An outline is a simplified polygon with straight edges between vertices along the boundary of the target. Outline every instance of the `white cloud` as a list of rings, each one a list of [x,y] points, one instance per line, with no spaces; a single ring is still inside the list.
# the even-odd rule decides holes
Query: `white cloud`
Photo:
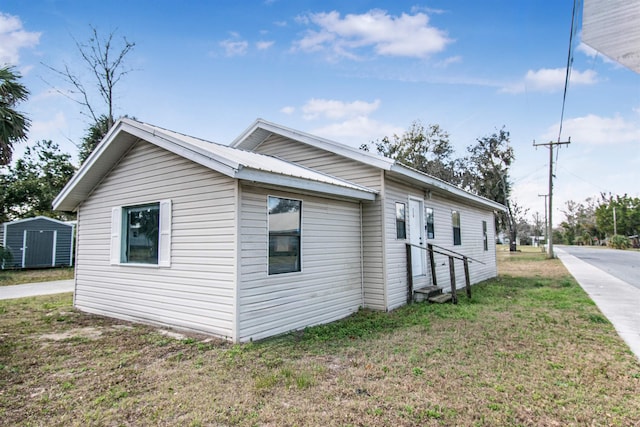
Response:
[[[462,57],[460,56],[454,56],[446,58],[444,60],[440,61],[435,64],[436,67],[445,68],[452,64],[458,63],[462,62]]]
[[[358,147],[363,144],[395,134],[401,134],[404,130],[398,127],[383,123],[377,121],[365,116],[357,116],[344,121],[331,124],[311,130],[311,133],[330,139],[342,142],[354,147]]]
[[[285,114],[290,115],[294,113],[295,111],[295,107],[289,106],[285,106],[279,111]]]
[[[273,41],[260,41],[256,43],[256,47],[260,50],[266,50],[273,46],[275,42]]]
[[[640,144],[640,127],[636,121],[628,121],[619,116],[611,117],[605,117],[589,114],[590,115],[565,120],[563,124],[563,135],[570,136],[573,143],[597,145],[610,144],[633,143]],[[555,124],[549,128],[543,137],[547,140],[557,140],[559,124]]]
[[[424,13],[417,13],[413,15],[405,14],[398,16],[389,15],[386,11],[376,9],[360,15],[352,14],[341,17],[339,12],[319,13],[298,17],[297,22],[307,25],[315,24],[319,30],[309,30],[304,37],[294,43],[294,49],[309,52],[324,51],[335,57],[345,57],[354,59],[358,57],[357,50],[364,48],[373,48],[376,54],[386,56],[425,58],[432,54],[442,51],[452,40],[448,38],[447,32],[429,25],[429,16]]]
[[[521,81],[514,84],[508,85],[502,88],[502,92],[515,94],[527,91],[532,92],[555,92],[563,90],[566,77],[566,68],[556,68],[554,69],[549,69],[529,70]],[[597,83],[597,73],[592,70],[587,70],[583,72],[576,70],[572,70],[570,77],[570,85],[591,85]]]
[[[315,98],[308,101],[302,108],[305,119],[310,120],[321,117],[336,120],[348,117],[365,116],[378,109],[381,103],[379,99],[370,103],[365,101],[355,101],[348,103],[336,100],[318,99]]]
[[[29,32],[24,30],[21,20],[16,16],[5,14],[0,12],[0,64],[10,64],[15,65],[19,63],[19,53],[21,49],[35,47],[39,42],[41,33],[37,32]]]
[[[232,34],[233,38],[224,40],[218,44],[224,49],[226,56],[241,56],[246,54],[249,45],[248,41],[236,39],[239,37],[237,34]]]

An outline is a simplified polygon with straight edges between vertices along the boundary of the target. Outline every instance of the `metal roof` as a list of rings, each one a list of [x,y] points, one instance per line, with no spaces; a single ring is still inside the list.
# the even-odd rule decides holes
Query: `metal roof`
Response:
[[[446,194],[450,197],[476,205],[495,210],[507,211],[505,206],[491,200],[464,190],[451,184],[430,175],[407,166],[392,159],[367,152],[333,141],[295,130],[262,119],[258,119],[231,143],[231,147],[236,147],[251,150],[255,149],[272,135],[275,134],[301,142],[383,170],[397,179],[411,182],[428,190],[432,189]]]
[[[54,210],[74,211],[80,203],[85,200],[102,179],[118,162],[132,146],[140,140],[144,140],[230,177],[260,183],[328,194],[336,196],[374,201],[377,191],[273,157],[210,142],[148,124],[125,118],[118,121],[53,202]]]

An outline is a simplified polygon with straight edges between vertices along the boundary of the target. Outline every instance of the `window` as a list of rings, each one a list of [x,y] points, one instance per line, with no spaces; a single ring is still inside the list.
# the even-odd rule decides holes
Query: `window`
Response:
[[[404,203],[395,203],[396,211],[396,233],[398,239],[406,239],[406,207]]]
[[[435,238],[434,227],[434,212],[433,208],[426,207],[425,210],[425,222],[426,220],[425,228],[427,239],[433,239]]]
[[[116,207],[112,209],[111,240],[111,264],[144,264],[162,266],[170,266],[171,226],[171,200],[165,200],[158,202],[132,206]]]
[[[453,244],[456,245],[461,245],[461,236],[460,217],[460,213],[457,211],[452,211],[452,215],[453,237]]]
[[[486,221],[482,221],[483,240],[484,250],[484,251],[488,251],[488,240],[487,227],[487,223]]]
[[[121,253],[121,263],[130,263],[157,264],[158,258],[159,228],[159,203],[145,206],[127,207],[123,208],[123,224],[127,224],[123,230],[123,237],[122,242],[124,247]]]
[[[268,201],[269,252],[268,258],[269,270],[269,275],[301,271],[301,201],[269,196]]]

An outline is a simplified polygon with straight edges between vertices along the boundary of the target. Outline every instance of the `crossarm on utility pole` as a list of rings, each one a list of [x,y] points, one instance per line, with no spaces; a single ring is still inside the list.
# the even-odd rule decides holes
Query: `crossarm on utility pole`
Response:
[[[549,149],[549,180],[548,187],[549,185],[548,194],[548,219],[549,225],[547,258],[554,258],[553,245],[552,220],[552,210],[553,188],[553,154],[555,146],[568,145],[571,141],[570,136],[567,141],[563,142],[559,141],[555,142],[551,141],[548,143],[542,143],[536,144],[534,140],[533,143],[534,147],[543,146],[547,146]]]

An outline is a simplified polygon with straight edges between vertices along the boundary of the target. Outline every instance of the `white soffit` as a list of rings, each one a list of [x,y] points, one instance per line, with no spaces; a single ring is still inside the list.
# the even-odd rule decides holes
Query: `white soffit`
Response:
[[[636,72],[640,74],[640,0],[584,0],[583,10],[582,41],[603,54]]]

